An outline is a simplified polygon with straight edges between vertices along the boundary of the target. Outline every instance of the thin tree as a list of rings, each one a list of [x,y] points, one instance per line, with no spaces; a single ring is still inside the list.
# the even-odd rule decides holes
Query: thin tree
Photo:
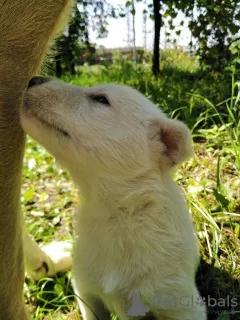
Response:
[[[145,10],[143,10],[143,46],[145,49],[146,51],[147,47],[147,11]]]
[[[85,44],[88,48],[90,52],[92,50],[89,39],[89,31],[90,27],[97,31],[99,37],[104,37],[107,35],[108,17],[116,17],[115,8],[105,0],[77,0],[67,32],[58,39],[57,43],[57,47],[56,64],[55,62],[57,76],[61,76],[63,71],[69,72],[73,75],[76,73],[75,68],[75,64],[79,61],[81,52],[80,47],[80,43]]]
[[[160,72],[160,32],[162,20],[162,17],[160,11],[160,1],[158,0],[153,0],[154,22],[154,45],[153,54],[152,71],[154,75],[158,75]]]
[[[133,24],[133,60],[136,64],[136,36],[135,21],[135,12],[136,14],[135,6],[135,2],[136,1],[132,0],[132,10],[131,10],[133,18],[132,22]]]
[[[128,8],[126,10],[127,12],[126,13],[127,29],[127,46],[130,47],[131,47],[131,25],[130,12]]]

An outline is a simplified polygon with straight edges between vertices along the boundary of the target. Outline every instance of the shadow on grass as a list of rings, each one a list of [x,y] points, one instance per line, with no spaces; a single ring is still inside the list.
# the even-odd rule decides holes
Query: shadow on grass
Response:
[[[240,319],[240,279],[234,279],[229,273],[225,271],[210,265],[201,259],[200,265],[197,272],[196,279],[197,285],[201,295],[206,303],[208,307],[208,320],[214,320],[218,319],[227,320],[227,319],[236,320]],[[224,313],[226,317],[223,317]],[[221,319],[220,315],[222,315]]]
[[[212,266],[201,259],[200,265],[197,272],[196,277],[197,286],[201,295],[207,306],[207,310],[208,320],[240,320],[240,281],[231,277],[228,272],[224,271]],[[152,316],[146,316],[140,319],[149,320],[157,320]]]

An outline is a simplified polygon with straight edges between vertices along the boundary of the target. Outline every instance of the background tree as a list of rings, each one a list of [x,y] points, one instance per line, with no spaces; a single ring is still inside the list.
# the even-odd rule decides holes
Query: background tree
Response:
[[[158,0],[153,0],[153,4],[154,20],[154,44],[152,66],[152,70],[154,75],[158,75],[160,72],[160,33],[162,21],[162,17],[160,11],[160,1]]]
[[[176,18],[179,12],[183,12],[189,21],[188,26],[192,33],[193,41],[189,43],[198,55],[202,65],[209,69],[220,71],[227,65],[231,57],[229,49],[229,46],[233,40],[239,38],[240,16],[239,10],[240,4],[238,0],[221,1],[193,0],[133,0],[127,1],[125,5],[128,13],[132,14],[133,42],[133,60],[135,61],[136,54],[135,35],[135,24],[136,2],[142,2],[145,4],[144,11],[145,16],[148,15],[154,22],[154,40],[152,66],[152,70],[155,75],[160,74],[160,32],[163,25],[166,30],[166,35],[170,41],[173,30],[178,37],[182,31],[175,25]],[[105,0],[77,0],[77,4],[75,8],[69,28],[61,38],[57,41],[57,52],[55,62],[57,76],[61,76],[63,72],[68,72],[75,75],[75,63],[82,61],[80,57],[83,53],[83,49],[94,54],[94,46],[90,45],[89,36],[89,29],[92,28],[96,31],[99,37],[104,37],[107,35],[108,17],[112,16],[117,18],[116,9]],[[179,26],[183,26],[185,22],[181,21]],[[92,58],[87,62],[92,63]]]
[[[143,46],[146,51],[147,49],[147,32],[148,34],[147,29],[147,11],[145,10],[143,10],[143,23],[142,27],[143,39]]]
[[[193,46],[193,40],[188,44],[193,48],[200,59],[201,64],[206,67],[219,72],[228,64],[231,56],[229,45],[234,41],[240,38],[240,2],[237,0],[228,0],[230,1],[218,0],[211,1],[205,0],[153,0],[152,2],[141,0],[144,1],[150,17],[154,22],[154,38],[153,59],[152,70],[155,75],[159,74],[160,70],[159,55],[160,57],[160,35],[161,27],[166,26],[168,30],[165,34],[170,38],[172,35],[171,31],[175,31],[176,35],[179,36],[181,32],[179,28],[175,26],[174,22],[179,12],[183,12],[189,21],[188,26],[192,33],[192,37],[196,46]],[[127,1],[126,5],[130,6],[133,2]],[[184,26],[184,21],[180,21],[180,26]]]
[[[163,24],[167,24],[171,31],[175,29],[173,22],[177,15],[180,10],[186,9],[191,1],[189,0],[182,1],[178,0],[152,0],[151,2],[146,0],[137,0],[137,2],[144,2],[145,6],[144,12],[149,14],[149,16],[154,22],[154,42],[153,49],[152,70],[154,75],[158,75],[160,72],[160,36],[161,28],[165,25]],[[129,6],[133,5],[133,1],[127,1],[125,6]],[[182,3],[180,8],[179,3]],[[178,30],[176,32],[180,33]]]
[[[240,2],[237,0],[230,0],[226,1],[222,0],[215,1],[199,0],[195,0],[194,2],[190,3],[186,7],[182,8],[187,17],[190,18],[189,27],[192,32],[193,37],[197,40],[195,47],[196,51],[200,58],[200,62],[208,68],[210,68],[220,72],[225,67],[229,61],[231,56],[229,46],[233,41],[240,38],[239,30],[240,26]]]
[[[130,11],[132,18],[132,32],[133,36],[132,41],[132,59],[136,64],[136,34],[135,17],[136,12],[135,5],[135,0],[131,0],[133,1],[127,1],[125,5],[126,6],[127,14],[128,16]],[[138,0],[137,2],[139,2]]]
[[[131,12],[133,17],[132,24],[133,22],[133,60],[136,64],[136,35],[135,20],[135,12],[136,14],[135,6],[135,2],[136,1],[132,0],[132,8]]]
[[[94,52],[95,50],[89,41],[89,28],[93,28],[97,33],[99,37],[105,37],[107,34],[107,28],[108,24],[107,19],[110,16],[115,17],[115,12],[114,7],[109,4],[106,0],[77,0],[77,3],[73,12],[71,21],[68,29],[58,40],[56,45],[57,53],[55,57],[56,74],[59,78],[63,72],[70,72],[73,76],[76,72],[75,69],[75,65],[77,61],[81,60],[80,55],[82,54],[83,46],[79,44],[85,44],[85,46],[88,52]]]

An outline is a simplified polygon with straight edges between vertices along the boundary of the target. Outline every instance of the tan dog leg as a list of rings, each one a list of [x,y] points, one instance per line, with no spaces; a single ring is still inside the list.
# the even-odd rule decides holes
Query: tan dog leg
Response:
[[[60,30],[59,24],[64,22],[65,13],[70,11],[69,0],[46,0],[42,1],[34,0],[0,0],[0,37],[1,41],[0,52],[0,275],[0,319],[9,320],[20,320],[27,319],[23,301],[23,285],[24,279],[23,250],[19,199],[22,163],[25,137],[20,126],[19,115],[19,108],[22,102],[22,97],[30,78],[38,71],[44,55],[55,32]]]

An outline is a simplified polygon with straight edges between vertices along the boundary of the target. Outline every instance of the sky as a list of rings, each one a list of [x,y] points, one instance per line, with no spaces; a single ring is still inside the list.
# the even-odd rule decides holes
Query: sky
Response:
[[[109,18],[108,37],[104,39],[97,39],[96,35],[97,34],[90,30],[90,38],[91,42],[95,43],[99,46],[103,46],[107,48],[126,47],[127,45],[127,18],[119,18],[117,19]],[[135,4],[136,10],[135,20],[136,22],[136,46],[144,46],[143,30],[142,26],[143,18],[142,13],[144,6],[141,2]],[[176,26],[183,20],[185,21],[185,26],[180,28],[182,31],[180,36],[174,35],[174,32],[171,32],[171,39],[175,38],[177,42],[176,44],[182,46],[186,47],[190,40],[191,35],[189,30],[186,25],[187,23],[186,17],[182,16],[184,15],[180,13],[176,19]],[[153,21],[148,18],[147,23],[147,48],[151,50],[153,46],[153,35],[154,37],[153,28]],[[166,29],[168,28],[163,27],[161,31],[161,37],[160,46],[165,47],[168,45],[165,40],[165,32],[170,30]],[[108,2],[114,5],[119,4],[125,5],[126,0],[109,0]]]

